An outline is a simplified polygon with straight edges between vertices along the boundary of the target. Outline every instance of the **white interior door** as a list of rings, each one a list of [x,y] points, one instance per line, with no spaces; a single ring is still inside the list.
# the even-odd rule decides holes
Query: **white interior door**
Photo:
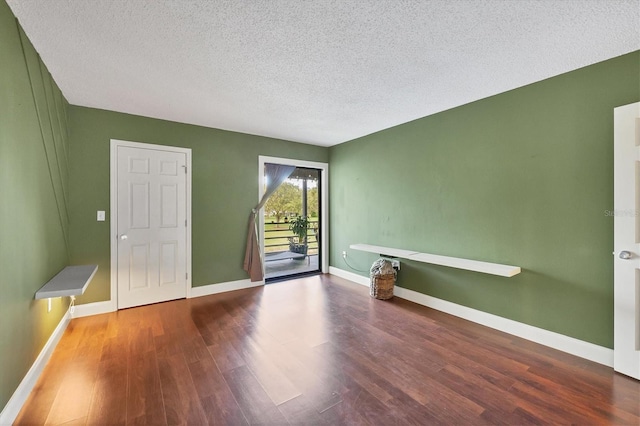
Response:
[[[117,297],[119,309],[186,297],[187,277],[186,169],[187,163],[186,153],[166,150],[117,146]]]
[[[614,370],[640,380],[640,227],[640,102],[616,108],[614,112],[614,273]]]

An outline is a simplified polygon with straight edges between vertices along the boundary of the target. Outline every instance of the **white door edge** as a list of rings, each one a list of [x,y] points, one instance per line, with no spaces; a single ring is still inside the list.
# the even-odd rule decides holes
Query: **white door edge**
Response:
[[[638,139],[640,130],[640,102],[614,108],[614,260],[614,370],[640,380],[640,293],[640,287],[638,283],[640,264],[640,246],[638,242],[638,188],[638,172],[637,165],[640,158],[640,148]],[[624,250],[630,253],[630,258],[621,256]]]
[[[191,212],[192,184],[192,150],[188,148],[120,140],[116,139],[110,139],[110,211],[109,215],[110,227],[110,297],[109,301],[113,311],[118,310],[118,284],[117,271],[118,266],[117,221],[112,219],[117,216],[117,196],[118,192],[117,183],[117,151],[119,147],[126,147],[157,150],[181,153],[185,154],[187,167],[186,186],[186,215],[187,221],[186,240],[186,269],[187,273],[186,286],[186,297],[189,298],[191,294],[192,282],[192,258],[191,254],[192,236],[192,216]]]
[[[267,156],[258,156],[258,203],[264,193],[264,167],[266,163],[278,164],[318,169],[322,171],[321,176],[321,226],[321,252],[322,256],[321,273],[329,273],[329,261],[328,257],[329,237],[328,205],[329,183],[329,164],[327,163]],[[259,235],[263,235],[264,225],[264,208],[259,213],[258,228]],[[260,238],[260,252],[264,256],[264,239]],[[264,273],[264,261],[263,263],[263,275]]]

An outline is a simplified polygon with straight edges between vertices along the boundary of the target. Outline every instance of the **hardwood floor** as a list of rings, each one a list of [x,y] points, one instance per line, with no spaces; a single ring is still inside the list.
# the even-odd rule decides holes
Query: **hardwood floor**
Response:
[[[357,424],[390,425],[415,424],[640,424],[640,382],[612,372],[609,368],[396,298],[386,301],[370,299],[368,289],[329,275],[312,277],[234,292],[131,309],[72,321],[17,420],[17,424],[296,424]]]

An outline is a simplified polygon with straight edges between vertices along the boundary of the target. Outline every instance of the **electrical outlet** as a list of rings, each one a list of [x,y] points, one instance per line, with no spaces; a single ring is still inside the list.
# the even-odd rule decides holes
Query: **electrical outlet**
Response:
[[[347,253],[346,251],[342,251],[342,257],[345,258],[347,257]]]

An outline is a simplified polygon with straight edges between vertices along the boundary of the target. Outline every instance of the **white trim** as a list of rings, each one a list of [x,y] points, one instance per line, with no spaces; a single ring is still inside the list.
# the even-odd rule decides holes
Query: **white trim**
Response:
[[[398,257],[414,261],[427,263],[478,272],[506,277],[511,277],[521,273],[521,268],[517,266],[500,264],[461,258],[424,253],[401,249],[391,248],[367,244],[359,243],[350,245],[351,249],[383,255]]]
[[[264,281],[251,282],[250,279],[245,279],[236,281],[200,286],[192,288],[188,298],[193,298],[216,294],[231,291],[255,287],[264,285]]]
[[[460,305],[397,286],[394,287],[394,295],[400,298],[480,324],[518,337],[522,338],[611,367],[613,366],[613,350],[554,332]],[[350,280],[357,284],[369,286],[369,279],[365,277],[331,266],[330,273],[337,276]]]
[[[38,380],[42,372],[72,318],[68,310],[58,324],[45,344],[38,356],[5,406],[0,414],[0,425],[11,425],[15,420]]]
[[[187,298],[193,298],[216,294],[231,291],[255,287],[264,285],[264,281],[252,282],[248,279],[226,282],[201,286],[190,288],[188,293]],[[102,301],[75,306],[75,311],[72,317],[77,318],[112,312],[117,310],[111,301]]]
[[[72,314],[72,318],[79,318],[89,316],[102,314],[116,311],[117,310],[112,301],[102,301],[100,302],[96,302],[78,305],[75,306],[74,313]]]
[[[264,167],[265,163],[279,164],[318,169],[321,170],[321,223],[320,227],[321,231],[321,237],[320,237],[322,249],[321,255],[322,259],[321,272],[326,274],[329,270],[329,254],[328,250],[329,244],[329,223],[328,219],[329,187],[329,164],[326,163],[267,156],[259,156],[258,173],[259,178],[258,187],[258,202],[264,194]],[[259,235],[263,235],[264,225],[264,208],[259,213],[258,228]],[[260,252],[264,254],[264,240],[260,239]],[[263,263],[263,274],[264,272],[264,261]]]
[[[607,216],[613,216],[614,244],[613,243],[614,288],[614,367],[615,371],[640,380],[639,322],[640,318],[640,298],[638,283],[638,268],[640,268],[640,245],[637,240],[640,229],[638,225],[638,192],[639,187],[637,165],[640,155],[640,102],[614,108],[614,210],[605,212]],[[630,257],[620,256],[625,250]]]
[[[112,308],[109,312],[117,310],[117,220],[114,220],[114,211],[117,218],[117,147],[127,147],[143,149],[149,149],[173,152],[179,152],[185,154],[186,158],[187,171],[186,182],[186,217],[187,221],[186,250],[186,270],[187,274],[185,294],[189,299],[192,282],[192,255],[191,251],[192,237],[192,150],[189,148],[144,143],[111,139],[110,142],[110,213],[109,217],[110,225],[110,261],[111,267],[110,272],[111,276],[110,283],[110,301]]]
[[[337,276],[346,279],[360,285],[369,286],[370,284],[370,279],[352,272],[347,271],[336,267],[331,266],[329,269],[329,274]]]

